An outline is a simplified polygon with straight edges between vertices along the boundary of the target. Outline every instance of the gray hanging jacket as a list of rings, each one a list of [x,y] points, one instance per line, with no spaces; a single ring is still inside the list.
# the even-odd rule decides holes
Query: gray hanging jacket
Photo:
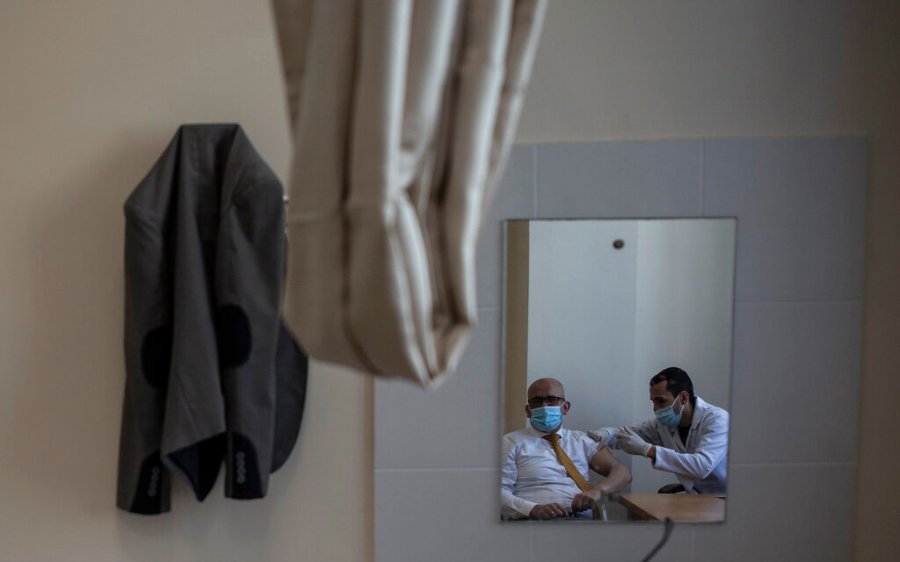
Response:
[[[212,124],[181,126],[166,150],[126,201],[125,283],[125,335],[126,381],[120,447],[117,507],[134,513],[155,514],[170,510],[170,471],[185,477],[199,501],[204,499],[213,487],[223,460],[226,467],[225,496],[244,500],[266,496],[269,474],[284,464],[296,441],[303,412],[308,370],[308,359],[285,328],[280,315],[285,259],[283,188],[275,175],[254,149],[238,124]]]

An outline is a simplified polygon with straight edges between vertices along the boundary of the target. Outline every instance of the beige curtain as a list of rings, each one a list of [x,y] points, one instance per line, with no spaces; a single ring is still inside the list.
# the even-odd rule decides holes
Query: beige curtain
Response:
[[[288,223],[289,232],[288,319],[308,353],[317,359],[349,366],[380,376],[400,376],[431,387],[455,368],[476,318],[475,259],[477,233],[498,174],[502,172],[531,69],[545,7],[545,0],[273,0],[286,84],[294,142]]]

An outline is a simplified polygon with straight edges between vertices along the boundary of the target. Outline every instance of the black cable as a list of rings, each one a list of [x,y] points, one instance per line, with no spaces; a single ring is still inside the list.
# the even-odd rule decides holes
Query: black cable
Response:
[[[674,524],[671,518],[666,517],[664,521],[664,530],[663,537],[655,547],[650,551],[646,557],[642,559],[642,562],[649,562],[653,557],[667,542],[671,534]]]

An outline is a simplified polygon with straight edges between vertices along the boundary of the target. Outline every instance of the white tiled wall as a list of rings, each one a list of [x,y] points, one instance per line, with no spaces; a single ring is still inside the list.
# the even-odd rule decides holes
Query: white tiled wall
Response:
[[[655,561],[849,560],[856,465],[856,427],[861,344],[866,146],[860,138],[802,138],[790,139],[687,140],[515,146],[479,246],[479,324],[459,371],[443,386],[430,393],[393,380],[375,383],[375,557],[377,562],[536,561],[562,556],[579,560],[639,561],[660,537],[660,525],[501,522],[497,521],[499,452],[501,220],[508,218],[737,216],[738,228],[730,483],[727,523],[719,525],[679,525]]]

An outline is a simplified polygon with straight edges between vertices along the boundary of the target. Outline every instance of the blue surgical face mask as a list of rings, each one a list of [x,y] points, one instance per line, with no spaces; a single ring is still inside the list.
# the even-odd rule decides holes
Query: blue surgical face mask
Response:
[[[659,422],[668,427],[675,427],[680,423],[685,405],[682,401],[682,405],[680,411],[676,414],[673,408],[674,404],[655,411],[655,417]]]
[[[533,427],[539,431],[549,433],[562,424],[563,416],[560,406],[545,406],[538,408],[533,408],[529,411],[531,412],[530,422]]]

